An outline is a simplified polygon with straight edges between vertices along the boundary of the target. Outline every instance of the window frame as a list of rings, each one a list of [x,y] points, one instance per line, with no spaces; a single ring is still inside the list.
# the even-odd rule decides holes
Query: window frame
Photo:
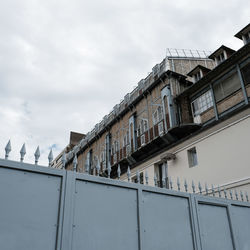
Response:
[[[196,147],[193,147],[187,150],[188,161],[189,167],[190,168],[198,166],[198,158],[197,151]]]
[[[213,94],[211,89],[208,89],[199,96],[197,97],[192,101],[191,102],[191,106],[192,114],[193,118],[198,116],[204,112],[208,110],[212,107],[214,106],[213,98],[212,96]],[[196,103],[196,101],[199,109],[199,112],[195,112],[194,107],[194,103]],[[209,92],[209,96],[207,99],[206,96]],[[202,106],[200,108],[199,106],[199,102]],[[209,102],[208,100],[209,98]]]

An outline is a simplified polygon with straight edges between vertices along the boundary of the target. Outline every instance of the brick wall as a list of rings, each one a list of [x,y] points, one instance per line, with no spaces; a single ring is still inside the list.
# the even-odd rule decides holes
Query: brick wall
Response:
[[[239,103],[243,101],[244,101],[244,99],[243,94],[241,89],[234,94],[224,99],[218,103],[217,104],[217,109],[219,114],[225,111]]]
[[[215,117],[214,109],[212,106],[211,108],[207,110],[200,115],[201,117],[201,122],[204,123]]]

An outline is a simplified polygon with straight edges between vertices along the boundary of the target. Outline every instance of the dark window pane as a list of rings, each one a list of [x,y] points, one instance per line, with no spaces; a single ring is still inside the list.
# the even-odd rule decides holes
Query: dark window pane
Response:
[[[245,85],[250,84],[250,63],[249,63],[241,69],[243,80]]]
[[[223,99],[231,94],[241,88],[240,81],[237,72],[235,72],[230,76],[222,81],[218,84],[214,86],[214,92],[215,98],[217,102]]]

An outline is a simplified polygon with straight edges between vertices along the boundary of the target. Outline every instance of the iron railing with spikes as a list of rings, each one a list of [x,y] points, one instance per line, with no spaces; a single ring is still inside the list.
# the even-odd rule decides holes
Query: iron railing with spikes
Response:
[[[11,141],[9,140],[5,148],[5,160],[7,160],[9,159],[9,155],[12,150],[11,143]],[[24,158],[26,154],[26,147],[25,143],[24,143],[21,148],[20,153],[20,162],[24,162]],[[40,157],[40,150],[39,145],[36,149],[34,154],[35,160],[34,164],[37,165]],[[53,161],[53,154],[52,149],[51,149],[48,155],[48,165],[50,168]],[[65,153],[62,160],[62,163],[64,158],[64,166],[65,168],[66,158]]]
[[[239,191],[234,188],[234,192],[233,189],[227,190],[224,186],[222,190],[219,184],[215,189],[213,183],[210,188],[208,186],[206,182],[203,188],[201,182],[198,182],[198,185],[196,186],[194,181],[191,182],[191,187],[189,187],[186,178],[182,185],[179,177],[176,178],[176,182],[175,184],[171,176],[167,177],[163,176],[161,180],[158,179],[157,175],[155,175],[153,180],[155,187],[166,188],[172,190],[176,187],[176,191],[180,191],[203,195],[210,196],[228,199],[245,201],[249,202],[249,197],[247,192]],[[5,160],[9,160],[9,155],[12,149],[11,146],[11,141],[9,140],[5,148]],[[26,154],[26,148],[25,143],[21,146],[20,155],[20,162],[23,162]],[[40,157],[40,150],[38,145],[34,154],[35,160],[34,165],[38,165],[38,161]],[[77,171],[78,161],[75,153],[73,160],[73,171],[75,172]],[[51,149],[48,155],[48,166],[51,167],[53,159],[53,153]],[[136,183],[141,185],[140,180],[140,173],[137,169],[135,177]],[[66,155],[64,152],[61,159],[62,163],[62,168],[65,169],[66,161]],[[131,173],[130,166],[128,166],[127,171],[127,181],[131,183]],[[96,175],[100,177],[100,164],[98,160],[95,168],[96,170]],[[121,169],[118,163],[117,172],[117,179],[121,181]],[[109,161],[107,168],[107,178],[110,178],[111,170],[111,165]],[[149,186],[149,176],[147,170],[145,172],[145,184]],[[89,165],[86,165],[85,171],[89,175]]]

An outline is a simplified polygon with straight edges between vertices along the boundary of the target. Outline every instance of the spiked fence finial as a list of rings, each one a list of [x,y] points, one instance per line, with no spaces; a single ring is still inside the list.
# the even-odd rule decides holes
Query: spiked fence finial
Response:
[[[164,169],[162,176],[162,186],[163,188],[166,187],[166,176],[165,171]]]
[[[38,146],[34,154],[35,158],[35,165],[39,164],[38,163],[38,162],[40,155],[40,151],[39,146]]]
[[[212,183],[212,192],[213,198],[215,195],[214,185]]]
[[[148,175],[148,171],[146,169],[145,173],[145,177],[146,185],[148,185],[148,179],[149,179]]]
[[[52,163],[53,157],[52,147],[48,156],[49,163],[48,167],[49,166],[50,168]]]
[[[9,140],[5,148],[5,158],[7,161],[10,152],[11,150],[11,141]]]
[[[185,192],[188,192],[188,185],[186,180],[185,178],[184,183]]]
[[[77,155],[75,154],[73,161],[73,171],[76,172],[77,170],[77,166],[78,162],[77,159]]]
[[[202,194],[202,187],[200,181],[198,184],[199,193]]]
[[[225,188],[225,186],[223,190],[225,199],[227,199],[227,192]]]
[[[118,164],[117,172],[118,180],[120,180],[121,170],[120,168],[120,164]]]
[[[179,192],[180,190],[180,181],[178,176],[177,178],[177,186]]]
[[[233,199],[233,193],[231,189],[229,193],[230,194],[230,198]]]
[[[21,155],[20,160],[22,162],[23,162],[25,154],[26,154],[26,151],[25,142],[22,146],[22,147],[20,151],[20,157]]]
[[[85,165],[85,170],[88,175],[89,173],[89,163],[87,159],[86,158]]]
[[[62,156],[62,168],[65,169],[66,163],[66,153],[64,152]]]
[[[108,178],[110,178],[111,168],[111,164],[109,160],[108,163],[108,170],[107,168],[108,172]]]
[[[136,173],[137,183],[140,184],[140,174],[138,169]]]
[[[97,161],[96,168],[97,176],[99,176],[100,172],[100,163],[98,158]]]
[[[205,184],[205,190],[207,196],[208,194],[208,186],[206,182]]]
[[[221,190],[219,184],[218,186],[218,192],[220,199],[221,197]]]
[[[169,182],[171,191],[173,188],[173,184],[171,176],[169,176]]]
[[[131,173],[129,165],[127,169],[127,174],[128,182],[130,182],[131,178]]]
[[[243,193],[240,189],[240,196],[242,201],[244,201],[244,198]]]
[[[192,181],[192,188],[194,194],[195,192],[195,185],[193,179]]]
[[[238,193],[236,189],[235,190],[235,197],[237,201],[238,199]]]
[[[247,191],[245,191],[245,193],[246,201],[249,202],[249,199]]]
[[[156,173],[154,176],[154,183],[156,187],[158,186]]]

